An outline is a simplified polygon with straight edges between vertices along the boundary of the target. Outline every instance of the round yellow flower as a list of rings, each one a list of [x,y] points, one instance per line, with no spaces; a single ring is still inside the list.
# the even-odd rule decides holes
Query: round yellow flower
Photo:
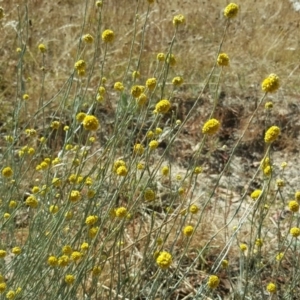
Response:
[[[295,193],[295,197],[296,201],[300,202],[300,191],[298,191]]]
[[[121,218],[125,218],[127,215],[127,209],[124,207],[120,207],[116,209],[115,212],[116,217]]]
[[[1,249],[0,252],[0,258],[5,258],[6,256],[6,251]]]
[[[167,63],[171,66],[177,65],[176,64],[176,59],[174,55],[172,54],[168,54],[167,57]]]
[[[227,54],[225,53],[220,53],[218,56],[217,60],[217,64],[220,66],[229,66],[229,58]]]
[[[5,282],[1,282],[0,285],[0,293],[3,293],[6,289],[6,283]]]
[[[271,110],[273,107],[273,102],[269,101],[270,102],[266,102],[265,105],[265,109],[267,110]]]
[[[106,30],[102,33],[102,40],[106,43],[112,42],[114,39],[114,32],[111,30],[108,29]]]
[[[185,227],[184,226],[183,233],[184,235],[189,237],[193,234],[194,230],[194,227],[189,225]]]
[[[227,268],[229,264],[228,260],[223,260],[221,264],[223,269],[226,269]]]
[[[6,298],[11,300],[12,299],[16,298],[15,297],[15,292],[11,290],[7,292],[9,293],[6,294]]]
[[[139,144],[135,144],[134,147],[134,153],[139,154],[137,155],[142,155],[144,153],[144,149],[143,145],[138,143]]]
[[[288,205],[289,209],[293,212],[298,212],[299,210],[299,203],[297,201],[293,200],[289,202]]]
[[[89,246],[90,245],[86,242],[82,243],[80,248],[81,248],[82,251],[84,251],[88,250]]]
[[[36,208],[38,205],[38,200],[32,195],[28,197],[27,197],[25,201],[25,204],[30,207],[32,208]]]
[[[202,133],[205,134],[212,135],[218,132],[219,128],[220,128],[220,124],[218,120],[214,119],[209,119],[204,125],[202,129]]]
[[[122,160],[118,160],[114,162],[113,168],[113,172],[116,173],[117,173],[117,169],[122,166],[126,167],[126,163]]]
[[[273,283],[269,283],[266,288],[268,292],[272,294],[272,293],[276,293],[277,289],[276,285]]]
[[[251,198],[254,200],[258,199],[262,192],[261,190],[257,189],[258,190],[254,190],[251,194]]]
[[[153,150],[157,148],[159,144],[158,141],[154,140],[152,140],[151,142],[150,140],[149,146],[150,150]]]
[[[51,255],[50,257],[49,255],[47,262],[49,266],[54,267],[58,265],[58,260],[55,256]]]
[[[148,188],[146,188],[146,190],[144,192],[144,198],[145,200],[150,202],[155,200],[156,195],[154,191],[152,189]]]
[[[13,175],[13,171],[10,167],[6,167],[2,169],[2,176],[8,178],[12,176]]]
[[[172,79],[172,83],[174,86],[178,86],[182,85],[183,81],[183,78],[181,76],[177,76]]]
[[[88,216],[86,219],[85,224],[91,226],[95,224],[98,220],[98,217],[95,215],[90,215],[92,216]]]
[[[244,252],[248,249],[247,245],[243,243],[242,242],[239,246],[241,251]]]
[[[59,207],[56,205],[51,205],[49,209],[50,213],[55,214],[59,211]]]
[[[90,238],[93,238],[97,235],[98,231],[99,228],[97,227],[92,227],[90,228],[88,233]]]
[[[63,245],[62,252],[62,253],[66,255],[70,255],[73,251],[71,246],[69,245],[65,245],[64,247]]]
[[[165,59],[165,54],[163,53],[158,53],[157,55],[157,59],[159,62],[163,62]]]
[[[294,227],[290,229],[290,234],[294,237],[298,237],[300,234],[300,228],[296,227]]]
[[[146,83],[146,87],[150,90],[154,90],[156,86],[157,82],[156,78],[150,78],[148,79],[147,79]]]
[[[138,71],[133,71],[132,74],[132,78],[135,79],[140,78],[140,72]]]
[[[138,98],[144,91],[145,90],[144,86],[138,85],[134,85],[131,89],[131,94],[134,98]]]
[[[214,289],[217,288],[220,282],[220,278],[219,280],[218,276],[214,275],[213,275],[209,276],[209,278],[207,284],[210,289]]]
[[[84,60],[78,60],[75,64],[75,68],[78,72],[79,71],[85,70],[86,66],[86,64]]]
[[[262,247],[263,245],[263,240],[259,238],[257,240],[256,238],[255,245],[258,247]]]
[[[124,87],[122,83],[120,82],[116,82],[114,85],[114,89],[121,92],[124,90]]]
[[[164,114],[168,112],[170,110],[171,106],[170,102],[168,100],[164,99],[162,100],[161,100],[156,104],[155,109],[158,113],[160,113]]]
[[[85,34],[82,38],[84,42],[85,42],[89,44],[93,43],[94,39],[92,35],[90,34]]]
[[[99,127],[99,122],[97,118],[95,116],[91,115],[86,115],[82,123],[85,130],[94,131],[96,131]]]
[[[126,176],[128,172],[127,168],[125,167],[127,166],[120,166],[117,170],[117,172],[116,170],[117,175],[122,176]]]
[[[69,196],[69,201],[74,202],[76,202],[80,200],[81,199],[81,195],[79,191],[77,190],[72,190]]]
[[[272,126],[266,131],[264,139],[266,143],[271,143],[275,141],[278,137],[280,133],[280,128],[276,126]]]
[[[181,14],[174,16],[173,21],[173,25],[176,26],[180,25],[185,23],[185,17]]]
[[[163,166],[161,170],[163,176],[168,176],[169,174],[169,167],[167,166]]]
[[[16,255],[22,254],[21,253],[22,251],[20,247],[16,247],[12,248],[12,253]]]
[[[66,255],[61,255],[63,256],[59,257],[58,261],[58,265],[61,267],[65,267],[68,266],[68,265],[70,261],[69,257]],[[49,264],[49,261],[48,262]]]
[[[267,93],[269,92],[272,93],[276,91],[280,86],[279,77],[275,74],[270,74],[267,78],[263,80],[262,85],[262,90]]]
[[[199,211],[199,207],[197,205],[193,204],[189,207],[189,209],[190,213],[195,214]]]
[[[77,261],[81,259],[82,257],[82,253],[78,251],[74,251],[73,253],[72,251],[71,258],[73,261]]]
[[[228,4],[224,10],[224,15],[225,17],[230,19],[236,17],[238,13],[239,8],[238,5],[234,3],[230,3],[229,6]]]
[[[79,112],[76,116],[76,120],[79,122],[83,122],[83,121],[86,116],[86,114],[82,112]]]
[[[156,262],[159,267],[164,270],[164,269],[168,269],[172,263],[172,256],[169,252],[165,251],[163,251],[159,253],[156,259]]]
[[[147,97],[146,94],[142,93],[136,100],[137,103],[140,107],[145,105],[147,101]]]
[[[74,280],[75,282],[75,277],[72,275],[69,274],[65,276],[65,282],[68,284],[73,284]]]
[[[43,44],[39,44],[38,46],[38,50],[39,49],[41,53],[45,53],[46,51],[46,46]]]

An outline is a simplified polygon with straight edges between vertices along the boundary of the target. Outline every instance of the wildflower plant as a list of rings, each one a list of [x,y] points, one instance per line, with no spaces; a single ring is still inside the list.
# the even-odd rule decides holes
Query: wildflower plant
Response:
[[[240,58],[232,45],[239,42],[237,36],[244,29],[239,5],[231,3],[224,7],[215,2],[209,9],[215,9],[213,26],[203,32],[198,20],[212,16],[200,7],[194,26],[192,16],[197,10],[187,9],[170,16],[168,2],[140,1],[124,6],[113,6],[111,1],[75,1],[70,7],[70,24],[63,24],[65,18],[54,18],[46,22],[53,30],[36,25],[37,20],[59,15],[60,11],[49,3],[42,9],[37,5],[38,16],[30,6],[19,6],[16,10],[9,2],[0,7],[0,23],[5,39],[3,55],[13,55],[0,69],[1,127],[0,225],[1,229],[0,262],[0,294],[3,299],[58,299],[176,299],[181,297],[194,299],[232,297],[247,299],[265,299],[266,294],[285,299],[297,288],[296,280],[286,280],[286,289],[281,289],[278,280],[282,278],[299,278],[299,263],[295,254],[299,249],[300,230],[298,221],[300,194],[288,178],[291,163],[278,162],[274,153],[283,142],[290,122],[283,119],[275,124],[278,94],[285,91],[286,80],[272,73],[261,82],[244,68],[237,69]],[[243,156],[251,155],[255,160],[236,175],[236,166],[245,163],[238,159],[249,135],[258,139],[259,150],[252,154],[251,146]],[[255,101],[241,99],[238,108],[231,108],[230,103],[236,84],[246,91],[251,82]],[[17,38],[10,36],[8,29],[16,23]],[[275,57],[271,47],[264,55]],[[214,45],[205,50],[206,42],[211,40]],[[247,118],[238,115],[242,110],[247,112]],[[203,52],[192,53],[201,45]],[[278,59],[267,68],[277,67]],[[3,69],[11,76],[1,76]],[[230,289],[223,290],[225,284],[230,284]],[[55,22],[62,22],[54,31]],[[62,3],[62,15],[67,4]],[[33,27],[36,35],[30,35]]]

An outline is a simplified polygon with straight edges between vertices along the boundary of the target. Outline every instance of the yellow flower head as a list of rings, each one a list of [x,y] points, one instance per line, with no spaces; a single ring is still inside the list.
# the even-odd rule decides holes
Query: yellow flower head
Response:
[[[222,263],[221,264],[223,269],[226,269],[227,268],[229,264],[228,260],[224,260],[226,259],[222,260]]]
[[[55,214],[59,211],[59,207],[56,205],[51,205],[49,209],[50,213]]]
[[[267,110],[271,110],[273,107],[273,102],[269,101],[270,102],[266,102],[265,105],[265,109]]]
[[[161,100],[156,104],[155,109],[158,113],[160,113],[164,114],[168,112],[171,107],[171,103],[168,100],[164,99],[162,100]]]
[[[197,205],[193,204],[189,207],[189,209],[190,213],[195,214],[199,211],[199,207]]]
[[[135,79],[140,78],[140,72],[138,71],[133,71],[132,74],[132,78]]]
[[[144,147],[143,145],[138,143],[139,144],[135,144],[134,147],[134,153],[139,154],[137,155],[142,155],[144,152]]]
[[[86,224],[87,225],[92,226],[98,221],[98,217],[95,215],[91,215],[87,217],[85,222]]]
[[[119,218],[125,218],[127,215],[127,209],[124,207],[120,207],[116,209],[115,212],[115,216]]]
[[[57,265],[58,264],[58,260],[55,256],[51,255],[50,257],[49,255],[47,262],[49,266],[53,267]]]
[[[165,59],[165,54],[163,53],[158,53],[157,55],[157,59],[159,62],[163,62]]]
[[[138,98],[144,91],[145,90],[144,86],[138,85],[134,85],[131,89],[131,94],[134,98]]]
[[[184,235],[189,237],[193,234],[194,230],[194,227],[189,225],[185,227],[184,226],[183,233]]]
[[[271,294],[276,293],[277,289],[276,285],[273,283],[269,283],[266,288],[269,293]]]
[[[39,44],[38,46],[38,50],[39,49],[41,53],[45,53],[46,51],[47,50],[45,45],[43,44]]]
[[[122,176],[126,176],[128,172],[127,168],[125,167],[127,166],[120,166],[117,170],[117,172],[116,170],[117,175]]]
[[[175,86],[179,86],[182,85],[183,81],[184,81],[182,77],[180,76],[176,76],[178,77],[174,77],[172,80],[172,84]]]
[[[2,169],[2,176],[8,178],[12,176],[13,174],[13,172],[11,168],[10,167],[6,167]]]
[[[294,237],[298,237],[300,234],[300,228],[296,227],[294,227],[290,229],[290,234]]]
[[[289,209],[293,212],[298,212],[299,210],[299,205],[297,201],[293,200],[289,202],[288,205]]]
[[[258,190],[254,190],[251,194],[251,198],[254,200],[258,199],[260,196],[262,192],[261,190],[257,189]]]
[[[4,11],[3,7],[0,7],[0,19],[4,18]]]
[[[218,55],[217,62],[218,66],[229,66],[229,56],[225,53],[221,53]]]
[[[121,92],[124,90],[124,87],[122,83],[120,82],[116,82],[114,85],[114,89]]]
[[[295,196],[296,201],[300,202],[300,191],[296,191]]]
[[[159,145],[158,141],[154,140],[152,140],[151,142],[150,140],[149,146],[150,150],[155,150],[158,146]]]
[[[150,202],[155,200],[156,195],[154,191],[152,189],[148,188],[146,188],[146,190],[144,192],[144,198],[145,200]]]
[[[91,115],[86,115],[82,122],[84,129],[90,131],[96,131],[99,127],[99,122],[97,118],[95,116]]]
[[[173,25],[176,26],[180,25],[185,23],[185,17],[181,14],[174,16],[173,21]]]
[[[111,30],[108,29],[106,30],[102,33],[102,40],[106,43],[113,42],[114,38],[114,32]]]
[[[280,128],[276,126],[272,126],[266,131],[264,139],[266,143],[271,143],[275,141],[278,137],[280,133]]]
[[[163,251],[159,253],[156,259],[156,262],[159,267],[164,270],[164,269],[168,269],[172,263],[172,256],[169,252],[165,251]]]
[[[279,87],[280,85],[279,81],[279,77],[275,74],[270,74],[262,83],[262,90],[267,93],[269,92],[272,93],[276,91]]]
[[[102,0],[101,0],[97,1],[96,2],[96,7],[100,8],[101,6],[102,8],[103,2]]]
[[[285,185],[285,181],[282,179],[277,179],[276,182],[277,187],[279,188],[283,188]]]
[[[80,200],[81,199],[81,195],[79,191],[77,190],[72,190],[69,196],[69,201],[74,202],[76,202]]]
[[[77,261],[81,259],[82,257],[82,253],[78,251],[74,251],[73,253],[72,251],[71,258],[73,261]]]
[[[89,44],[93,43],[94,39],[92,35],[90,34],[85,34],[82,38],[84,42],[85,42]]]
[[[71,283],[72,285],[75,280],[75,277],[73,275],[69,274],[68,273],[65,277],[65,282],[70,285]]]
[[[6,257],[6,251],[1,249],[0,252],[0,258],[2,258]]]
[[[212,135],[218,132],[219,128],[220,128],[220,124],[218,120],[214,119],[209,119],[204,125],[202,129],[202,133],[205,134]]]
[[[85,70],[86,66],[86,64],[84,60],[78,60],[75,64],[75,66],[74,66],[77,71],[80,71]]]
[[[148,79],[147,79],[146,83],[146,87],[150,90],[151,90],[155,89],[157,82],[156,78],[150,78]]]
[[[238,5],[234,3],[230,3],[229,6],[228,4],[224,10],[224,15],[225,17],[230,19],[236,17],[238,13],[239,8]]]
[[[114,173],[117,173],[118,168],[122,166],[126,167],[126,163],[122,160],[118,160],[114,162],[113,169]]]
[[[6,299],[7,299],[11,300],[15,298],[16,295],[14,291],[10,290],[11,291],[8,291],[6,295]]]
[[[21,253],[22,251],[20,247],[16,247],[12,248],[12,253],[16,255],[22,254]]]
[[[215,275],[213,275],[209,276],[209,278],[207,284],[210,289],[214,289],[217,288],[220,282],[220,281],[219,277]]]
[[[248,249],[247,245],[243,243],[242,242],[239,246],[241,251],[244,252]]]
[[[172,54],[168,54],[167,57],[167,63],[171,66],[177,65],[176,64],[176,59],[174,55]]]
[[[169,174],[169,167],[167,166],[163,166],[161,170],[162,175],[164,176],[168,176]]]
[[[147,101],[147,97],[146,94],[142,93],[136,100],[137,103],[140,107],[145,105]]]
[[[32,208],[36,208],[38,206],[38,202],[36,198],[32,195],[28,197],[27,197],[25,201],[25,204],[30,207]]]

